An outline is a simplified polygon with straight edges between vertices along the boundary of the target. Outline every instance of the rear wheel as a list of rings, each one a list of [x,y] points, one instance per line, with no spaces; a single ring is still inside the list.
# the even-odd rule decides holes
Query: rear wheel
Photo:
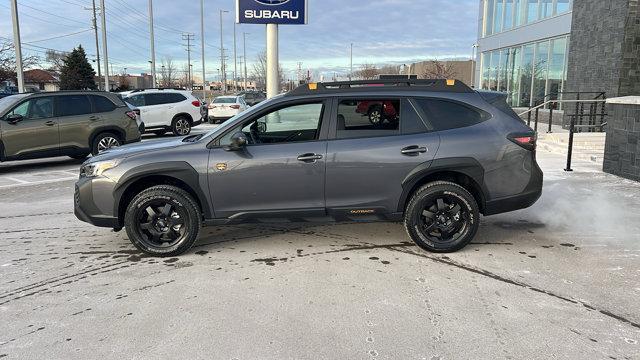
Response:
[[[112,148],[117,147],[121,145],[120,137],[112,133],[100,133],[94,140],[92,146],[92,154],[96,155]]]
[[[191,122],[185,117],[178,117],[173,120],[172,125],[172,130],[175,136],[184,136],[188,135],[191,131]]]
[[[438,181],[423,186],[414,193],[406,209],[404,222],[406,231],[416,244],[429,252],[453,252],[463,248],[474,238],[479,226],[479,209],[474,197],[465,189],[455,183]]]
[[[201,212],[195,201],[186,191],[174,186],[161,185],[152,187],[143,191],[134,198],[127,208],[125,216],[125,226],[129,239],[136,248],[150,255],[163,257],[168,256],[177,256],[189,250],[195,242],[199,234],[201,223]]]
[[[376,125],[381,124],[383,120],[383,111],[382,106],[378,105],[374,105],[369,109],[368,113],[368,117],[371,124]]]

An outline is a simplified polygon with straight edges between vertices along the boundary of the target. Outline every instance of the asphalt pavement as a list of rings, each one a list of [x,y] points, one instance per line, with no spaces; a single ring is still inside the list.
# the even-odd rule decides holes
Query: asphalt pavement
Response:
[[[544,196],[532,209],[483,218],[477,239],[461,252],[443,255],[430,254],[413,245],[399,223],[328,224],[324,225],[287,224],[249,225],[205,228],[195,249],[181,257],[164,259],[145,257],[130,244],[124,232],[116,233],[80,222],[73,214],[73,186],[80,162],[63,158],[0,164],[0,359],[161,359],[640,359],[640,184],[604,174],[592,162],[576,161],[573,174],[562,171],[565,157],[541,150],[539,160],[545,172]]]

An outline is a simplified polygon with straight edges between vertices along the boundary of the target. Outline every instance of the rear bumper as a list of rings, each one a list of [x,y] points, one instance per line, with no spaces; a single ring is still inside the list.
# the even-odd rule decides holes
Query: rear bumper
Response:
[[[543,173],[538,164],[534,161],[531,178],[529,183],[523,192],[518,195],[487,201],[485,205],[484,214],[486,216],[499,214],[527,208],[535,204],[542,194],[543,180]]]
[[[79,220],[86,222],[99,227],[114,228],[120,228],[118,217],[113,215],[113,200],[112,195],[115,183],[107,178],[101,177],[97,178],[82,178],[75,184],[74,203],[74,213]]]

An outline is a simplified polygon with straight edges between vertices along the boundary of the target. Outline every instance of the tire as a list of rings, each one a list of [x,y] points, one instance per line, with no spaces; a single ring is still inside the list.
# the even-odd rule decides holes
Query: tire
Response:
[[[76,160],[83,160],[87,158],[89,154],[90,153],[81,153],[83,154],[70,155],[69,157]]]
[[[136,195],[127,208],[124,219],[126,231],[130,240],[135,247],[145,253],[153,256],[162,257],[177,256],[184,253],[190,249],[197,239],[202,225],[201,212],[196,202],[187,192],[175,186],[159,185],[147,189]]]
[[[172,122],[171,128],[174,135],[179,136],[188,136],[191,131],[191,123],[189,119],[185,117],[181,116],[175,118]]]
[[[383,113],[383,109],[382,106],[378,105],[374,105],[369,109],[368,114],[368,118],[371,124],[376,125],[381,125],[384,119]]]
[[[408,234],[417,245],[430,252],[443,253],[454,252],[463,248],[475,237],[479,226],[479,210],[476,200],[466,189],[454,183],[442,181],[438,181],[424,185],[413,194],[406,208],[404,219],[405,228]]]
[[[95,156],[102,152],[115,147],[121,146],[122,142],[119,136],[113,133],[106,132],[100,134],[96,136],[92,144],[92,149],[91,153]]]
[[[166,132],[166,130],[154,130],[153,133],[157,136],[163,136]]]

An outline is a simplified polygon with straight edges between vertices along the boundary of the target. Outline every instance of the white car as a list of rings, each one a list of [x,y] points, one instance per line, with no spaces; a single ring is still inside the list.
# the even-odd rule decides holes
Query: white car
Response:
[[[146,131],[160,135],[168,131],[172,131],[175,136],[184,136],[188,135],[193,127],[201,124],[206,110],[202,108],[201,102],[188,91],[165,89],[147,89],[143,90],[135,91],[124,98],[125,101],[140,110],[140,115],[145,125]]]
[[[249,107],[242,96],[221,96],[214,99],[212,103],[208,105],[209,113],[209,119],[214,122],[223,121],[235,116],[244,111]]]

